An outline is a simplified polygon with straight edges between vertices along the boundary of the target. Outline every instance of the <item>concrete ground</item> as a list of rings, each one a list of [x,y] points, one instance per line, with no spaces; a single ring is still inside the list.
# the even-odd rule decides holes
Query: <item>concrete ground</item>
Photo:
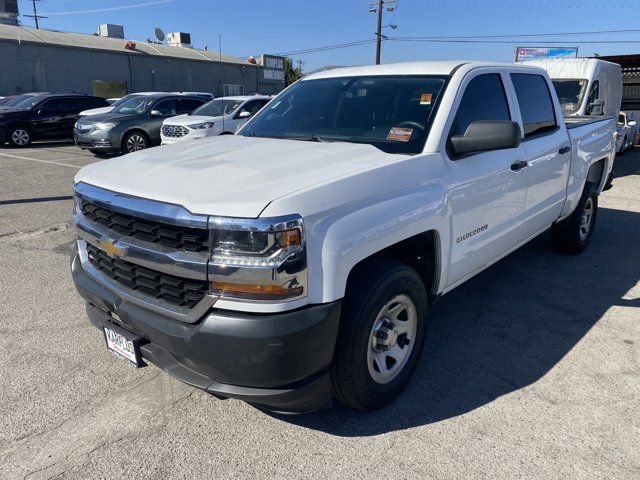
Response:
[[[0,478],[324,478],[449,478],[638,479],[640,470],[640,148],[617,159],[615,188],[602,194],[596,229],[590,248],[581,256],[564,256],[553,252],[547,233],[444,297],[430,312],[427,347],[414,380],[397,401],[379,412],[363,414],[340,407],[306,416],[280,417],[264,413],[236,400],[221,401],[178,382],[153,366],[136,370],[106,351],[102,334],[90,325],[70,279],[69,256],[73,240],[70,193],[72,179],[79,167],[98,160],[68,144],[40,144],[24,150],[0,149]]]

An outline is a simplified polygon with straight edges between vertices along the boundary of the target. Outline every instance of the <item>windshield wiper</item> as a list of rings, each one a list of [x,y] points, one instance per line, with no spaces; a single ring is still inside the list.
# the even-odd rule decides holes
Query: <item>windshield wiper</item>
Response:
[[[305,136],[297,136],[285,137],[288,139],[306,141],[321,142],[326,143],[330,142],[334,142],[337,140],[328,139],[320,136],[316,134],[311,134],[313,135]]]

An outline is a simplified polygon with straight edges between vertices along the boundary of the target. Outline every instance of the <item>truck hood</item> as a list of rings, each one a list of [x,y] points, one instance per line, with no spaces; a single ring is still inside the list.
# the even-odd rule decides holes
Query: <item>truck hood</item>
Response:
[[[270,202],[299,190],[343,176],[400,160],[408,156],[387,154],[370,145],[347,143],[327,143],[234,136],[221,136],[149,149],[110,160],[98,162],[85,167],[76,175],[75,182],[83,182],[123,194],[180,205],[193,213],[234,217],[257,218]]]

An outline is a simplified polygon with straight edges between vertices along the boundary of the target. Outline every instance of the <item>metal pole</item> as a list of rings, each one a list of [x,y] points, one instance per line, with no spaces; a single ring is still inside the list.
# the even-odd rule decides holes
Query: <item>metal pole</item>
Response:
[[[32,0],[34,14],[35,24],[36,29],[39,29],[39,24],[36,5],[36,0]]]
[[[381,60],[381,48],[382,32],[381,34],[382,26],[382,12],[384,0],[378,0],[377,15],[377,21],[376,44],[376,65],[379,65]]]

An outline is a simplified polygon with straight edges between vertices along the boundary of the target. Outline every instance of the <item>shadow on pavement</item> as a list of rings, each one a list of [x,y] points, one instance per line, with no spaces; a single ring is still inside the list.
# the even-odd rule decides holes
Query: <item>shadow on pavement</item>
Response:
[[[640,213],[601,208],[598,215],[598,224],[589,248],[580,256],[559,255],[553,250],[548,232],[443,297],[430,311],[426,346],[417,372],[403,393],[388,407],[373,413],[356,412],[336,403],[335,409],[300,416],[277,416],[290,423],[340,436],[367,436],[429,424],[466,413],[535,382],[547,373],[572,349],[612,306],[640,307],[640,300],[624,300],[623,296],[638,282],[640,275]],[[620,338],[628,343],[634,340]]]
[[[4,149],[16,151],[26,151],[34,149],[50,148],[57,147],[73,146],[76,144],[71,140],[60,140],[56,141],[36,141],[32,143],[28,146],[23,148],[13,148],[8,144],[0,145],[1,148]]]
[[[626,152],[624,155],[616,157],[614,165],[614,186],[615,184],[615,179],[626,176],[635,175],[640,175],[640,146],[637,146]]]

